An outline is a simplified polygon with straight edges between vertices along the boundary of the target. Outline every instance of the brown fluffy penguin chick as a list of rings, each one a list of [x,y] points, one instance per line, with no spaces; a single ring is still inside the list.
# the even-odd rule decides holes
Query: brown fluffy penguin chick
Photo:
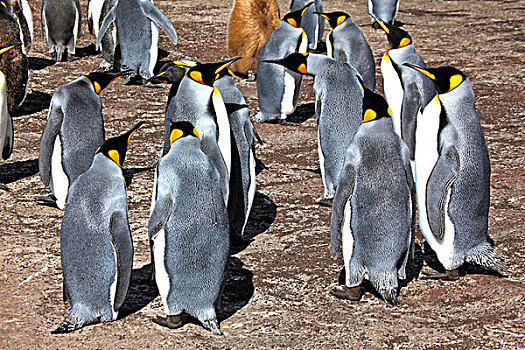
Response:
[[[239,56],[244,58],[233,63],[233,70],[244,75],[252,75],[256,74],[258,57],[261,49],[264,45],[273,31],[280,25],[279,10],[278,4],[276,0],[234,0],[234,2],[228,25],[228,52],[230,57]]]
[[[25,98],[28,79],[28,60],[26,56],[23,52],[21,46],[17,46],[4,54],[0,58],[0,70],[5,74],[7,83],[7,92],[8,109],[11,114],[15,107],[19,106]],[[12,44],[20,42],[20,31],[19,26],[15,18],[8,12],[7,7],[1,4],[4,1],[0,0],[0,46]]]

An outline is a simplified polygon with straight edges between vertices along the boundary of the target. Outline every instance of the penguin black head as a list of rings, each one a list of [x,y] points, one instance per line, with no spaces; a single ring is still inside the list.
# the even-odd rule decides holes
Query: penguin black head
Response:
[[[18,46],[20,46],[24,43],[20,42],[18,42],[13,44],[4,46],[0,46],[0,56],[4,53]]]
[[[124,161],[125,157],[129,143],[133,135],[136,131],[144,122],[140,121],[127,132],[119,136],[111,138],[105,141],[103,145],[95,152],[97,153],[101,153],[111,159],[121,168]]]
[[[412,68],[418,71],[431,79],[432,79],[438,93],[443,94],[451,91],[461,84],[465,80],[467,79],[466,75],[459,70],[453,67],[449,66],[443,66],[436,69],[419,67],[419,66],[407,63],[404,63],[404,65]]]
[[[176,62],[171,62],[162,67],[162,72],[148,79],[147,82],[155,84],[162,83],[175,84],[180,82],[186,73],[187,70],[193,66],[180,66],[175,63],[179,61],[174,61]]]
[[[198,64],[188,70],[186,74],[193,80],[202,84],[210,86],[213,86],[214,81],[220,77],[221,70],[222,71],[232,63],[242,58],[243,57],[238,56],[228,60],[217,63],[212,63]]]
[[[391,111],[389,106],[387,102],[384,97],[364,87],[363,108],[363,123],[384,118],[391,118]]]
[[[329,24],[333,30],[351,16],[346,13],[341,11],[336,11],[334,12],[325,13],[319,12],[314,12],[314,13],[323,17],[328,20]]]
[[[121,77],[122,77],[122,72],[110,74],[112,73],[94,72],[89,72],[91,73],[87,73],[83,76],[85,76],[92,82],[95,92],[98,94],[113,81]]]
[[[410,35],[404,30],[398,27],[389,24],[385,22],[373,14],[370,14],[376,21],[379,25],[386,33],[390,48],[393,49],[401,48],[408,45],[412,43],[412,39]]]
[[[314,2],[310,2],[301,9],[287,13],[282,19],[281,21],[284,21],[289,24],[296,28],[300,28],[301,24],[301,21],[302,17],[306,11],[313,3]]]
[[[175,141],[183,137],[189,136],[196,137],[200,140],[200,136],[196,128],[190,122],[184,121],[174,121],[170,119],[170,145]]]
[[[264,60],[261,62],[273,63],[281,65],[290,70],[297,73],[302,74],[307,74],[307,60],[309,53],[293,53],[279,60]]]

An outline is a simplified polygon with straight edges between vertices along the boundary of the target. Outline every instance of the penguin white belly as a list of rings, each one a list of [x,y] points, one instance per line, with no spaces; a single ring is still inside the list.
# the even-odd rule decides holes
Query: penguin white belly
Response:
[[[314,36],[314,41],[312,49],[314,50],[317,49],[317,45],[319,34],[319,20],[317,20],[315,25]]]
[[[308,50],[308,39],[303,29],[301,36],[301,42],[299,45],[297,53],[306,53]]]
[[[250,183],[248,193],[248,202],[245,220],[242,230],[242,234],[244,234],[244,231],[250,214],[254,199],[256,187],[256,173],[255,168],[256,164],[255,161],[255,157],[253,153],[253,150],[250,150],[249,166],[250,172]]]
[[[331,36],[332,35],[332,31],[328,34],[326,42],[327,52],[327,56],[331,58],[334,58],[333,50],[333,46],[332,41],[333,40]]]
[[[159,37],[158,27],[156,23],[152,21],[151,22],[151,45],[149,51],[149,65],[148,69],[151,77],[152,75],[153,77],[153,71],[157,61],[158,51],[158,35]]]
[[[19,30],[19,41],[23,43],[25,43],[25,38],[22,30]],[[19,28],[21,29],[22,27],[21,23],[19,18],[16,18],[17,23]],[[21,46],[22,52],[26,55],[27,55],[26,48],[25,50],[25,45],[23,45]]]
[[[392,122],[394,127],[394,131],[401,137],[401,111],[404,93],[404,91],[399,77],[397,72],[393,66],[390,58],[386,52],[381,63],[381,69],[384,79],[384,94],[392,113]]]
[[[79,31],[80,29],[80,14],[76,8],[75,9],[75,16],[74,31],[74,35],[73,39],[74,43],[73,48],[73,52],[68,52],[68,54],[73,54],[75,50],[77,40]]]
[[[428,218],[426,203],[426,197],[427,183],[439,156],[438,149],[439,116],[441,109],[439,98],[437,96],[427,105],[417,121],[415,155],[415,177],[420,229],[426,240],[437,255],[439,260],[446,269],[450,269],[454,252],[453,246],[454,236],[453,226],[448,216],[448,212],[445,212],[445,232],[442,240],[437,240],[431,230]],[[450,195],[449,191],[445,208],[447,208]]]
[[[157,234],[153,239],[153,249],[155,273],[155,279],[164,308],[164,310],[167,315],[171,315],[167,301],[168,294],[170,289],[170,283],[169,276],[166,269],[165,262],[165,257],[166,235],[165,229],[163,227]]]
[[[350,261],[352,257],[353,253],[353,248],[354,240],[352,231],[351,226],[351,200],[348,200],[345,206],[342,230],[342,245],[343,257],[346,273],[345,279],[347,287],[353,287],[348,285],[348,281],[350,281]]]
[[[93,28],[94,33],[95,37],[98,37],[100,20],[101,13],[104,1],[105,0],[90,0],[88,6],[88,15],[92,22]]]
[[[295,80],[293,76],[285,70],[284,77],[284,91],[281,103],[281,119],[286,119],[286,116],[292,113],[295,109],[293,103],[294,96],[295,90]]]
[[[328,192],[326,180],[325,169],[325,163],[323,151],[321,146],[320,133],[318,128],[318,152],[320,167],[321,175],[323,183],[324,189],[324,195],[326,199],[328,196]]]
[[[22,9],[22,12],[26,20],[30,34],[31,43],[33,39],[34,24],[33,23],[32,12],[30,6],[26,0],[22,0],[20,1]]]
[[[215,110],[217,121],[218,128],[219,132],[218,143],[220,149],[228,171],[228,177],[231,173],[231,129],[230,125],[227,111],[223,100],[219,90],[216,88],[214,88],[212,96],[213,105]]]
[[[10,118],[7,107],[6,86],[6,82],[5,75],[0,70],[0,150],[3,149],[4,144],[7,134],[8,118]]]
[[[118,311],[115,310],[115,302],[117,290],[118,274],[118,270],[117,253],[114,245],[111,243],[114,255],[115,271],[114,280],[111,285],[110,288],[110,301],[112,309],[112,320],[116,320],[118,316]]]
[[[156,202],[157,188],[157,184],[158,168],[158,164],[155,168],[154,178],[154,182],[153,186],[151,202],[150,211],[150,217],[153,212]]]
[[[69,184],[69,180],[64,170],[62,163],[62,154],[61,139],[59,134],[55,139],[51,160],[51,173],[50,186],[51,190],[56,198],[56,203],[58,207],[63,210],[65,205],[68,193]]]

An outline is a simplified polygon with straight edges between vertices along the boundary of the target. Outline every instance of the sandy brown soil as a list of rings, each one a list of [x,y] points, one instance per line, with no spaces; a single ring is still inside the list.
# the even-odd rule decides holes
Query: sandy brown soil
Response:
[[[53,64],[48,58],[47,45],[40,36],[40,2],[32,1],[36,29],[34,46],[29,55],[31,64],[29,95],[14,119],[16,134],[13,156],[0,165],[0,180],[9,184],[9,192],[0,192],[0,227],[0,348],[138,349],[180,346],[184,348],[252,348],[481,349],[525,348],[525,169],[524,114],[525,34],[523,1],[441,0],[430,1],[402,0],[398,19],[406,23],[418,50],[429,66],[448,64],[462,69],[472,81],[477,98],[477,108],[486,137],[492,162],[490,235],[495,242],[495,249],[509,268],[508,278],[501,278],[472,267],[465,276],[454,282],[432,281],[417,278],[421,271],[431,271],[436,262],[424,250],[422,238],[418,236],[416,254],[410,265],[410,278],[400,291],[401,307],[393,308],[369,292],[357,303],[338,300],[327,294],[343,263],[331,260],[329,252],[329,209],[315,203],[322,198],[322,184],[318,169],[315,122],[310,77],[303,87],[298,113],[293,117],[301,126],[256,125],[265,144],[257,146],[257,155],[267,167],[257,178],[257,197],[248,228],[251,244],[233,249],[229,264],[229,273],[220,314],[223,337],[215,336],[193,322],[174,332],[154,324],[151,317],[164,314],[155,286],[149,280],[150,261],[147,237],[147,223],[153,172],[143,169],[161,145],[163,118],[168,88],[152,89],[115,82],[102,92],[107,137],[119,134],[139,120],[147,121],[134,138],[127,156],[129,214],[135,249],[133,278],[122,318],[112,323],[89,326],[72,334],[55,336],[50,333],[68,313],[70,307],[62,301],[62,276],[60,264],[59,230],[63,212],[35,204],[37,196],[49,193],[39,179],[37,162],[40,136],[47,117],[49,101],[56,88],[97,67],[100,59],[93,55],[89,46],[95,39],[88,33],[84,17],[82,37],[78,45],[84,57],[78,61]],[[175,48],[161,31],[160,47],[169,53],[168,58],[215,61],[226,58],[226,28],[231,1],[178,0],[155,2],[172,20],[179,34],[179,43]],[[384,33],[372,30],[369,24],[366,1],[325,0],[325,10],[346,10],[360,24],[373,50],[378,65],[387,45]],[[238,79],[239,87],[250,104],[252,116],[258,111],[255,84]],[[281,13],[287,12],[288,1],[280,1]]]

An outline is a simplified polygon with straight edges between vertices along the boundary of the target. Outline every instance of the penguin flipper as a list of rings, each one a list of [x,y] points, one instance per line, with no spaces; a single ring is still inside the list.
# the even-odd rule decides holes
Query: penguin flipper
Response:
[[[412,81],[403,87],[404,92],[401,110],[401,132],[402,138],[408,147],[410,152],[410,158],[414,160],[415,142],[415,132],[417,116],[421,106],[421,98],[416,83]]]
[[[126,214],[123,210],[117,210],[112,213],[110,220],[110,235],[111,241],[116,253],[117,259],[117,285],[115,298],[113,307],[114,311],[118,311],[122,305],[125,299],[129,285],[133,261],[133,248],[129,226]]]
[[[63,112],[58,97],[52,99],[48,118],[41,137],[39,155],[39,171],[42,181],[45,186],[49,186],[51,174],[51,157],[52,157],[55,140],[59,133],[63,119]]]
[[[6,135],[4,140],[4,144],[2,150],[2,159],[6,160],[7,159],[11,156],[13,149],[14,135],[14,131],[12,117],[8,114],[7,118]]]
[[[96,48],[97,50],[101,50],[101,42],[104,35],[107,30],[112,22],[114,22],[116,18],[116,9],[118,4],[118,0],[113,7],[109,10],[100,26],[99,33],[97,37],[96,44]]]
[[[146,1],[140,1],[142,9],[147,17],[161,27],[166,33],[174,45],[177,45],[178,39],[176,32],[171,22],[168,17],[157,8],[152,2]]]
[[[340,180],[333,199],[331,220],[330,227],[331,253],[333,259],[336,260],[339,254],[341,243],[341,237],[342,227],[345,215],[345,207],[347,202],[351,199],[355,182],[355,169],[353,163],[347,161],[341,171]],[[346,159],[349,159],[348,153]]]
[[[426,206],[429,224],[433,235],[439,240],[443,239],[445,231],[445,220],[447,196],[459,172],[459,156],[454,146],[451,145],[442,150],[440,155],[431,173],[427,183],[426,194]]]
[[[416,210],[416,193],[415,186],[410,159],[410,152],[407,145],[400,139],[401,149],[401,154],[404,166],[405,174],[407,182],[407,186],[409,190],[410,202],[410,232],[408,244],[408,248],[406,253],[402,264],[398,270],[398,274],[400,279],[406,279],[406,267],[408,260],[410,254],[414,258],[415,248],[415,228],[417,211]]]

